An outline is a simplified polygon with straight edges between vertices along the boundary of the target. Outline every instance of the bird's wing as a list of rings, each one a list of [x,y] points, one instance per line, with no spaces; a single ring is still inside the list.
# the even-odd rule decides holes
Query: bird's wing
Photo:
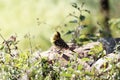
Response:
[[[60,39],[55,41],[55,45],[61,48],[69,48],[69,47],[65,42],[64,40]]]

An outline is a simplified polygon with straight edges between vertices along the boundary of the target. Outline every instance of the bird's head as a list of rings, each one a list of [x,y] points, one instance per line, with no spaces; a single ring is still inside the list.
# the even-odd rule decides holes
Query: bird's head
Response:
[[[56,31],[51,39],[52,43],[53,42],[61,38],[61,36],[59,32],[57,31]]]
[[[61,38],[61,36],[59,32],[57,30],[54,34],[53,38],[55,39],[53,40],[57,40]]]

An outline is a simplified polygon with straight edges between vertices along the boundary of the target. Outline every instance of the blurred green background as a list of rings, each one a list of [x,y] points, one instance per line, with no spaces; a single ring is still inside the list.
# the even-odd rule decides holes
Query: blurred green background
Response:
[[[71,5],[71,3],[76,3],[81,4],[81,2],[85,2],[85,4],[84,8],[89,9],[91,13],[90,15],[86,15],[88,16],[86,22],[88,24],[96,24],[99,19],[100,19],[99,10],[99,0],[0,0],[0,33],[5,37],[3,38],[7,39],[12,35],[17,35],[17,39],[20,41],[18,45],[21,50],[25,50],[30,48],[30,41],[31,43],[33,48],[39,49],[40,48],[43,50],[45,50],[49,48],[51,44],[50,42],[50,38],[55,30],[54,28],[60,24],[61,24],[61,22],[65,20],[67,15],[71,12],[75,10]],[[120,15],[119,16],[120,10],[119,12],[120,6],[120,0],[110,0],[111,16],[112,21],[118,21],[119,23],[119,19]],[[113,33],[114,37],[120,37],[119,33],[120,31],[113,30]],[[29,39],[24,37],[27,35],[31,38]],[[114,29],[115,25],[113,24],[111,29]],[[0,37],[0,39],[1,44],[3,40]],[[120,28],[118,24],[117,26]]]

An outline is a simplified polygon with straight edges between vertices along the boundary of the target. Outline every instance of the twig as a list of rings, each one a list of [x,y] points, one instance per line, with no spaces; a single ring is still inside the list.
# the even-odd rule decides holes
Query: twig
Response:
[[[9,52],[8,52],[12,57],[13,55],[12,56],[11,51],[10,47],[8,43],[5,39],[1,34],[0,32],[0,37],[4,40],[4,44],[5,43],[7,47]]]

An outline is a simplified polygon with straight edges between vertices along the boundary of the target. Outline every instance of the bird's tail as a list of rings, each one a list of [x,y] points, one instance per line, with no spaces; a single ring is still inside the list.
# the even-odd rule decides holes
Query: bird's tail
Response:
[[[76,53],[73,49],[69,48],[69,50],[75,53]]]

